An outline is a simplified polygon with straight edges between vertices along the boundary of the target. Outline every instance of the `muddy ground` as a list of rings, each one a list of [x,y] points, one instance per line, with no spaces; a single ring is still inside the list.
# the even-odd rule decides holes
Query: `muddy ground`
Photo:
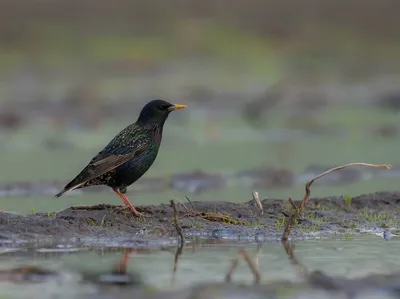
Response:
[[[54,238],[91,238],[114,239],[118,238],[135,239],[146,237],[176,237],[177,233],[173,220],[174,213],[172,207],[168,204],[141,206],[136,207],[147,217],[140,218],[133,216],[128,210],[119,206],[103,205],[87,207],[72,207],[62,211],[51,213],[38,213],[31,215],[25,215],[13,214],[4,212],[0,213],[0,239],[6,243],[15,240],[25,241]],[[221,201],[209,202],[176,203],[179,221],[185,236],[199,236],[211,238],[244,239],[263,241],[276,240],[281,237],[288,216],[293,210],[288,200],[264,199],[262,203],[264,211],[262,216],[252,200],[241,204]],[[291,234],[291,238],[303,238],[326,233],[352,233],[364,228],[383,227],[396,227],[398,222],[400,197],[400,193],[379,192],[350,198],[337,197],[311,198],[303,214]]]

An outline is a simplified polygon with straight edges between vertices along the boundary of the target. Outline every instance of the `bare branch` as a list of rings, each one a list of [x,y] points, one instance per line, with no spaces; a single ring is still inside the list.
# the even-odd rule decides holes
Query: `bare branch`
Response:
[[[346,168],[352,166],[364,166],[385,169],[390,169],[392,165],[382,164],[373,164],[358,162],[354,163],[351,163],[341,166],[336,167],[328,170],[318,175],[313,178],[306,184],[305,189],[305,196],[289,219],[286,226],[282,237],[282,241],[287,241],[292,227],[294,225],[295,221],[304,208],[310,198],[311,190],[310,188],[314,181],[332,172]]]

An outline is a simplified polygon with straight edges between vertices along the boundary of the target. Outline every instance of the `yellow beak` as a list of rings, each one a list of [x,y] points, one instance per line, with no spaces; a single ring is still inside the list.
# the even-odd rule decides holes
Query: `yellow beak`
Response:
[[[169,110],[172,111],[182,109],[187,108],[187,106],[179,104],[175,104],[175,105],[170,107]]]

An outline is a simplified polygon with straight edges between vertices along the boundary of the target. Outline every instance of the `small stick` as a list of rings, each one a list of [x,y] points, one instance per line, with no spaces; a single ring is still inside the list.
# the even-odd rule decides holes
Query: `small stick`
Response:
[[[237,267],[240,259],[244,259],[247,263],[251,270],[254,277],[254,282],[255,284],[259,284],[261,279],[261,275],[256,264],[253,261],[245,249],[241,249],[237,255],[233,260],[225,279],[226,282],[231,282],[231,278],[233,274],[233,273]]]
[[[183,233],[183,231],[179,223],[178,218],[178,213],[176,207],[176,206],[173,200],[170,200],[170,206],[173,208],[174,214],[173,218],[175,227],[178,234],[180,238],[180,243],[182,248],[185,240]]]
[[[297,207],[293,201],[291,197],[289,197],[288,200],[290,204],[291,204],[294,209],[297,209]]]
[[[189,211],[185,204],[182,202],[178,200],[178,201],[177,205],[178,204],[184,205],[183,206],[188,213]]]
[[[252,192],[252,196],[254,201],[256,205],[260,211],[260,215],[263,215],[263,207],[259,198],[259,195],[257,191],[253,191],[255,192]]]
[[[178,264],[179,258],[179,257],[182,253],[185,241],[185,240],[181,226],[179,225],[178,218],[178,213],[175,204],[173,200],[170,200],[170,204],[174,211],[174,215],[173,218],[175,227],[180,239],[180,244],[179,242],[178,248],[175,254],[174,261],[173,273],[172,278],[172,284],[174,283]]]
[[[364,166],[378,168],[386,169],[390,169],[392,165],[382,164],[373,164],[365,163],[359,162],[361,163],[355,162],[357,163],[351,163],[341,166],[336,167],[328,170],[318,175],[313,178],[306,184],[305,189],[305,194],[303,199],[299,205],[289,219],[286,226],[282,237],[282,241],[287,241],[292,227],[295,221],[304,208],[308,201],[311,193],[311,189],[310,188],[313,182],[322,177],[332,172],[346,168],[350,166]]]
[[[196,211],[194,204],[192,203],[190,199],[186,196],[185,195],[186,200],[190,203],[194,211]]]

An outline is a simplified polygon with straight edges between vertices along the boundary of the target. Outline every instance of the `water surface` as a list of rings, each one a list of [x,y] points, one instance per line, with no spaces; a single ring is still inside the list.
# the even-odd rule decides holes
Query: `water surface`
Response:
[[[168,251],[153,251],[149,253],[134,253],[128,263],[128,272],[132,274],[138,274],[144,283],[160,289],[174,289],[205,282],[223,282],[224,278],[232,260],[236,255],[239,249],[245,247],[254,258],[258,250],[258,261],[263,283],[282,280],[301,281],[280,243],[266,243],[261,245],[253,244],[217,243],[211,244],[197,244],[188,245],[180,258],[176,275],[172,281],[172,273],[175,250]],[[332,276],[341,276],[350,278],[361,277],[371,274],[396,272],[400,270],[400,262],[398,258],[398,247],[400,239],[394,238],[389,241],[385,241],[381,238],[373,235],[358,235],[350,239],[331,237],[333,238],[295,242],[295,253],[298,260],[311,271],[319,269]],[[64,273],[56,282],[52,279],[39,284],[25,284],[23,288],[11,283],[4,282],[0,283],[0,294],[21,297],[29,291],[37,296],[56,294],[66,299],[68,295],[88,292],[90,288],[97,289],[95,284],[80,284],[78,273],[109,273],[121,259],[122,253],[115,249],[112,253],[109,248],[83,248],[80,252],[61,253],[53,252],[36,252],[31,249],[27,252],[4,253],[0,255],[0,265],[1,269],[24,265],[36,265]],[[234,281],[252,283],[252,276],[249,269],[242,261],[233,276]]]

